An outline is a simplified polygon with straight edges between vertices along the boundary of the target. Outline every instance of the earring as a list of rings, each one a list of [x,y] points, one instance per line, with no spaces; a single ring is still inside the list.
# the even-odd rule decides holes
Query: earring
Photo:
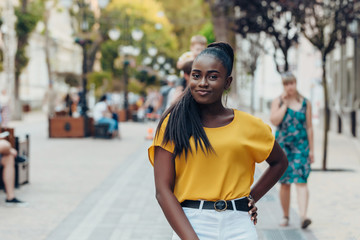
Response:
[[[228,100],[228,95],[229,91],[227,90],[225,90],[223,96],[223,103],[226,107]]]

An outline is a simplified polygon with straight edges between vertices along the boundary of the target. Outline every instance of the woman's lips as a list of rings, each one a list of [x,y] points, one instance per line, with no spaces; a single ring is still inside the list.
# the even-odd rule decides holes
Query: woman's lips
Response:
[[[199,90],[198,89],[197,93],[202,96],[204,96],[210,93],[209,91]]]

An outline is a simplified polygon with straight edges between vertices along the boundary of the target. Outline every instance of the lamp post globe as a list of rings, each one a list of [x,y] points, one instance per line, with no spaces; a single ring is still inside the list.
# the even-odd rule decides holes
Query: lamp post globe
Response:
[[[154,57],[157,53],[158,51],[156,47],[153,46],[148,49],[148,54],[152,57]]]
[[[121,34],[121,33],[120,29],[117,28],[113,28],[109,30],[108,35],[111,40],[116,41],[120,38]]]
[[[136,41],[140,41],[143,37],[144,34],[142,30],[140,29],[136,29],[132,30],[131,34],[133,39]]]

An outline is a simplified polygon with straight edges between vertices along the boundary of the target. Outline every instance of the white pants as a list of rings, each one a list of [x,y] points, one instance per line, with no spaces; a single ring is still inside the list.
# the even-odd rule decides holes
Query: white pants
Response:
[[[242,211],[227,210],[222,212],[218,212],[214,210],[187,208],[184,207],[183,209],[186,215],[200,240],[257,240],[258,238],[256,230],[254,225],[248,212]],[[174,231],[173,235],[172,240],[178,240],[180,239]]]

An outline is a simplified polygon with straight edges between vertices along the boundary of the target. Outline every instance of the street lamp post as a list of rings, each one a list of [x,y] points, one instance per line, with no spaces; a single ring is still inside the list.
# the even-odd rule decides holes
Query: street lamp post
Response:
[[[126,121],[128,120],[129,116],[128,111],[129,107],[128,96],[128,89],[129,77],[128,70],[131,60],[128,58],[131,56],[135,56],[135,57],[139,55],[141,50],[131,45],[126,45],[128,46],[120,46],[119,49],[119,56],[123,56],[124,57],[123,66],[123,71],[124,91],[124,95],[123,108],[125,112],[125,117]],[[114,28],[109,30],[108,34],[110,39],[114,41],[116,41],[120,39],[121,33],[119,29],[118,28]],[[138,29],[132,29],[131,34],[131,38],[136,41],[140,41],[142,38],[144,34],[142,30]],[[127,40],[130,36],[126,36]],[[126,24],[127,26],[127,22],[126,20]]]
[[[83,54],[82,73],[82,86],[83,90],[80,97],[80,101],[81,113],[80,111],[81,116],[85,117],[86,119],[88,109],[86,97],[87,93],[87,74],[88,70],[87,68],[88,64],[87,59],[87,45],[90,44],[91,44],[91,40],[87,39],[84,39],[76,38],[75,42],[81,46]]]
[[[129,118],[129,115],[128,110],[129,106],[128,97],[128,83],[129,79],[128,74],[128,67],[130,63],[126,56],[125,58],[124,63],[123,73],[124,81],[124,104],[125,116],[126,122]]]
[[[79,104],[81,108],[80,114],[84,119],[84,136],[90,136],[89,120],[87,114],[88,108],[86,96],[87,96],[87,84],[88,62],[88,58],[87,49],[88,45],[92,43],[92,41],[85,37],[79,37],[75,39],[75,43],[79,44],[82,49],[83,56],[82,71],[82,91],[80,95],[80,100]],[[67,8],[71,7],[74,1],[77,5],[81,12],[81,19],[80,26],[82,35],[89,31],[89,25],[86,13],[86,9],[87,5],[84,0],[62,0],[62,4]],[[98,0],[97,3],[99,8],[105,8],[110,0]]]
[[[350,26],[350,31],[353,37],[354,41],[354,65],[353,70],[354,68],[355,94],[356,98],[359,99],[360,97],[360,76],[359,78],[360,71],[359,67],[360,67],[360,45],[359,41],[360,31],[360,27],[359,20],[355,19],[354,19]],[[357,121],[356,116],[357,112],[355,109],[350,113],[351,123],[351,131],[353,136],[356,137],[357,133],[356,126],[357,128]]]

